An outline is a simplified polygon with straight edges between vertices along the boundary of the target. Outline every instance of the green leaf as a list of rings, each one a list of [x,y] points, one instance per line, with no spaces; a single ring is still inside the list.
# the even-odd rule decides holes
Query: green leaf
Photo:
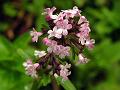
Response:
[[[2,82],[0,86],[0,89],[3,90],[25,90],[25,87],[29,85],[27,84],[31,82],[31,79],[22,74],[15,71],[12,71],[6,68],[0,66],[0,82]],[[9,66],[8,68],[10,68]]]
[[[29,34],[30,33],[25,33],[23,34],[16,39],[13,44],[18,48],[24,48],[28,47],[28,43],[30,42],[31,38]]]
[[[5,22],[0,22],[0,31],[4,31],[8,28],[9,24]]]
[[[86,0],[75,0],[76,4],[81,7],[86,3]]]
[[[0,36],[0,61],[7,60],[12,60],[12,58],[14,50],[11,42],[9,42],[5,37],[1,36]]]
[[[5,2],[4,6],[3,10],[4,8],[4,13],[9,16],[14,17],[17,15],[17,11],[14,6],[15,5],[13,5],[10,3],[6,3]]]
[[[46,75],[44,73],[41,77],[39,85],[40,84],[42,86],[47,86],[51,81],[50,75]]]
[[[112,64],[119,60],[120,58],[120,42],[115,42],[117,43],[112,44],[110,40],[107,39],[105,40],[102,42],[100,42],[102,43],[96,46],[95,47],[93,51],[93,56],[94,56],[96,61],[98,64],[99,65],[103,67],[107,67],[106,68],[108,67],[108,69],[111,65]]]
[[[95,24],[96,32],[101,35],[104,35],[110,33],[112,30],[112,28],[108,25],[109,24],[103,21],[101,21]]]
[[[61,9],[69,9],[73,7],[73,5],[72,0],[59,0],[59,4],[57,0],[54,0],[54,2],[55,6]],[[64,4],[63,5],[63,3],[64,3]]]
[[[70,80],[65,80],[63,81],[61,77],[57,77],[56,79],[58,83],[59,84],[66,90],[77,90]]]
[[[34,9],[35,13],[39,15],[39,13],[40,15],[43,8],[46,1],[47,0],[35,0],[33,1]]]

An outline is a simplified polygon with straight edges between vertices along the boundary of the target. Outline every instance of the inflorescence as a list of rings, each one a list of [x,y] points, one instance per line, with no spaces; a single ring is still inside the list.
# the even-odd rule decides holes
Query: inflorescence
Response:
[[[42,42],[48,47],[47,50],[48,51],[41,51],[35,50],[34,54],[39,60],[34,65],[33,62],[30,60],[28,60],[23,64],[25,68],[26,72],[26,74],[36,78],[38,77],[38,72],[43,68],[49,69],[48,70],[49,74],[56,76],[54,77],[60,76],[64,79],[62,80],[67,80],[69,75],[71,74],[70,68],[72,64],[68,64],[67,61],[60,60],[63,59],[67,56],[68,56],[72,55],[70,54],[71,52],[77,54],[78,58],[79,58],[77,62],[77,63],[81,64],[82,63],[87,63],[88,61],[88,59],[83,55],[83,51],[86,46],[89,50],[93,48],[94,46],[95,40],[90,38],[90,34],[89,36],[91,29],[90,31],[89,23],[85,17],[81,15],[81,11],[76,6],[72,8],[74,9],[63,10],[58,14],[53,14],[56,9],[55,7],[45,9],[43,15],[45,15],[46,21],[47,21],[50,28],[49,30],[38,32],[34,29],[30,33],[30,34],[32,37],[32,41],[34,42],[38,42],[39,37],[43,36],[41,35],[45,35],[47,36],[43,38]],[[76,48],[79,50],[76,52],[72,52],[71,48]]]

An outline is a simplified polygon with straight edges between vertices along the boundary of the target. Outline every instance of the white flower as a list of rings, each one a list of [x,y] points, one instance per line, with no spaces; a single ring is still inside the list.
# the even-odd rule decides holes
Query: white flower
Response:
[[[48,33],[49,34],[48,38],[53,37],[53,36],[57,38],[61,38],[62,36],[62,30],[61,29],[57,29],[57,27],[54,27],[53,30],[49,30]]]
[[[39,51],[35,50],[34,55],[40,57],[38,58],[45,56],[46,55],[45,51]]]
[[[55,78],[58,78],[59,76],[56,72],[54,75]]]
[[[66,63],[65,66],[61,65],[60,64],[61,69],[69,69],[71,66],[71,64]]]

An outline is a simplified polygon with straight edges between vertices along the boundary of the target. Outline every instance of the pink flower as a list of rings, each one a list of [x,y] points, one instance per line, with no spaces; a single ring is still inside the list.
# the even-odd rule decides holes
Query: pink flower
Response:
[[[39,65],[39,63],[37,63],[33,64],[31,60],[27,60],[27,61],[23,63],[24,68],[25,66],[26,74],[31,76],[32,77],[37,78],[37,76],[38,78],[36,69]]]
[[[60,21],[56,22],[56,26],[61,30],[63,35],[67,35],[68,33],[67,29],[68,30],[72,28],[72,25],[70,24],[68,24],[68,20],[66,19],[64,20],[58,20]]]
[[[50,41],[52,42],[48,45],[49,47],[47,49],[48,52],[50,53],[54,52],[57,46],[57,42],[53,40]],[[56,51],[56,53],[57,53],[57,52]]]
[[[72,27],[72,25],[67,23],[69,22],[68,19],[63,19],[65,20],[59,20],[56,24],[56,25],[58,28],[67,29],[71,29]]]
[[[54,30],[49,30],[48,33],[49,34],[48,38],[53,37],[53,36],[57,38],[61,38],[62,36],[62,30],[61,29],[57,29],[56,25],[53,29]]]
[[[81,52],[78,56],[79,58],[78,62],[79,64],[83,63],[87,63],[89,60],[86,58],[85,57]]]
[[[78,24],[80,24],[84,22],[87,22],[87,18],[86,20],[85,16],[80,16],[80,18],[78,22]]]
[[[60,76],[64,79],[62,80],[67,80],[69,75],[72,73],[68,70],[71,66],[71,64],[66,63],[65,67],[64,65],[60,65],[61,70],[60,71]]]
[[[51,44],[51,40],[46,37],[43,39],[43,43],[48,46]]]
[[[32,35],[32,40],[33,42],[37,42],[38,41],[38,37],[42,35],[44,33],[38,32],[33,28],[33,31],[30,32],[31,37]]]
[[[47,46],[49,46],[47,49],[48,52],[51,53],[53,52],[54,54],[59,55],[60,58],[64,58],[65,56],[69,56],[70,54],[70,47],[66,46],[66,47],[62,45],[57,45],[57,42],[53,40],[47,39],[47,42],[50,42],[48,43],[45,42]]]
[[[59,20],[63,20],[65,16],[65,13],[61,12],[57,15],[59,16],[54,20],[54,23],[58,22]]]
[[[43,41],[44,44],[48,46],[58,45],[56,44],[58,43],[54,40],[52,40],[48,38],[44,38]]]
[[[81,16],[80,12],[81,14],[81,12],[76,5],[75,7],[74,5],[73,9],[75,13],[76,16]]]
[[[52,52],[57,55],[59,55],[60,58],[64,58],[65,56],[69,56],[70,54],[70,47],[67,46],[65,47],[61,45],[53,44],[49,46],[47,50],[49,53],[53,53]]]
[[[79,44],[80,42],[83,46],[85,44],[85,40],[86,40],[85,36],[81,33],[78,33],[76,34],[78,38],[79,36]]]
[[[79,29],[79,31],[83,31],[81,32],[87,31],[89,33],[91,31],[89,27],[89,23],[84,23],[84,25],[83,23]]]
[[[85,17],[81,15],[81,11],[76,6],[72,8],[74,9],[63,10],[59,13],[54,14],[54,12],[56,9],[55,7],[51,8],[47,8],[43,14],[45,14],[47,22],[48,22],[50,30],[48,30],[43,27],[43,31],[41,32],[37,32],[34,28],[30,33],[32,37],[32,41],[35,42],[37,42],[39,38],[43,33],[43,37],[44,36],[42,40],[43,44],[47,46],[47,54],[45,51],[41,51],[35,50],[34,54],[37,58],[37,63],[34,64],[31,60],[27,60],[23,65],[25,67],[26,73],[27,74],[31,76],[36,78],[38,77],[37,72],[39,69],[43,69],[48,71],[48,74],[53,75],[57,78],[58,76],[62,77],[62,80],[67,80],[69,75],[71,74],[71,71],[69,70],[71,66],[71,64],[66,63],[65,65],[61,65],[66,61],[63,60],[61,60],[67,56],[70,56],[71,52],[74,53],[79,53],[78,56],[79,60],[78,60],[77,64],[86,63],[89,61],[86,57],[82,54],[85,48],[92,49],[94,46],[95,40],[90,38],[90,31],[89,23]],[[71,48],[74,48],[78,50],[71,50]],[[76,41],[77,40],[79,41]]]
[[[75,7],[72,8],[74,9],[65,10],[61,10],[65,13],[66,17],[67,18],[71,18],[69,17],[73,18],[75,16],[80,16],[80,12],[82,12],[78,9],[79,8],[75,6]]]
[[[77,36],[78,38],[79,36],[79,43],[82,43],[80,44],[85,45],[86,39],[90,38],[89,37],[89,33],[90,31],[89,24],[87,23],[83,23],[85,24],[82,24],[79,30],[80,32],[76,34]]]
[[[94,39],[87,39],[85,43],[85,47],[86,46],[90,49],[92,49],[94,47],[95,41]]]
[[[55,7],[51,8],[46,8],[44,13],[42,13],[47,15],[47,19],[49,20],[50,19],[56,19],[57,17],[57,15],[53,15],[53,12],[57,9]]]
[[[65,56],[69,56],[70,54],[70,47],[67,46],[65,47],[61,45],[59,45],[59,56],[60,58],[64,58]]]

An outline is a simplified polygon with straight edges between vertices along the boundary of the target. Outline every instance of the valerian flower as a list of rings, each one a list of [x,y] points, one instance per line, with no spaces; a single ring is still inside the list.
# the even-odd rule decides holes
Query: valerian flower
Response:
[[[37,42],[38,41],[38,37],[42,35],[42,32],[37,32],[33,27],[33,31],[30,32],[31,37],[32,35],[32,40],[33,42]]]
[[[68,18],[73,18],[75,16],[81,15],[80,14],[81,11],[77,8],[79,7],[74,6],[73,9],[66,10],[62,10],[65,14],[67,19]]]
[[[84,63],[86,63],[90,60],[88,59],[81,53],[77,56],[79,57],[78,63],[81,63],[79,64]]]
[[[58,54],[60,58],[64,58],[65,56],[69,56],[70,54],[70,47],[67,46],[65,47],[61,45],[59,45],[59,49],[57,50],[59,50],[59,54]]]
[[[49,53],[52,53],[53,52],[54,54],[59,55],[60,58],[64,58],[65,56],[69,56],[70,55],[70,47],[67,46],[66,47],[62,45],[58,45],[56,41],[53,40],[50,40],[46,38],[44,39],[45,40],[44,43],[46,43],[46,45],[48,45],[49,47],[47,48],[47,50]],[[47,40],[46,39],[47,39]],[[49,42],[49,43],[48,43]]]
[[[59,29],[60,30],[61,30],[63,35],[66,36],[68,33],[67,29],[68,30],[72,28],[72,25],[70,24],[68,24],[68,20],[66,19],[64,20],[59,20],[56,24],[56,25]]]
[[[39,69],[44,69],[41,71],[45,72],[48,71],[47,74],[53,75],[56,77],[57,77],[61,76],[63,81],[68,79],[68,77],[71,73],[70,69],[71,65],[66,62],[69,61],[69,56],[73,54],[70,53],[74,53],[77,57],[78,56],[77,64],[86,63],[90,60],[88,58],[84,56],[83,51],[86,46],[89,50],[93,49],[95,41],[94,39],[91,39],[90,34],[91,30],[89,26],[89,22],[86,18],[86,17],[81,15],[81,11],[76,6],[72,8],[74,9],[62,10],[58,14],[55,10],[57,9],[54,7],[45,9],[43,13],[44,14],[46,18],[45,18],[48,23],[49,28],[47,28],[47,29],[43,27],[41,32],[37,32],[35,29],[32,31],[30,33],[32,37],[32,41],[37,43],[39,36],[43,35],[42,36],[44,37],[41,37],[42,41],[40,44],[40,46],[42,42],[45,46],[46,51],[42,50],[42,51],[35,50],[34,54],[37,58],[36,62],[38,63],[33,64],[32,61],[28,60],[28,61],[24,63],[24,66],[27,74],[33,77],[37,77],[37,71],[41,70]],[[78,49],[76,50],[76,52],[74,48]],[[66,63],[64,66],[63,63]],[[70,63],[72,61],[71,59]],[[65,60],[68,59],[67,61]]]
[[[53,37],[53,36],[57,38],[61,38],[62,36],[62,30],[57,28],[58,27],[54,27],[53,30],[49,30],[48,33],[49,34],[48,38]]]
[[[47,19],[56,19],[57,17],[57,15],[53,15],[53,12],[57,9],[54,7],[52,8],[46,8],[44,13],[42,14],[46,14]]]
[[[69,75],[71,74],[71,71],[67,70],[70,69],[71,65],[71,64],[66,63],[66,65],[60,65],[60,70],[61,68],[60,72],[60,76],[63,77],[63,80],[67,80]]]
[[[31,60],[27,60],[27,61],[23,63],[24,68],[25,66],[26,74],[31,76],[31,77],[35,78],[39,77],[37,75],[37,71],[36,70],[39,65],[39,63],[37,63],[33,64]]]
[[[78,24],[80,24],[84,22],[87,22],[87,18],[86,20],[85,16],[81,16],[79,19]]]
[[[95,42],[95,40],[93,39],[87,39],[85,43],[85,46],[89,47],[87,48],[89,49],[93,49]]]

